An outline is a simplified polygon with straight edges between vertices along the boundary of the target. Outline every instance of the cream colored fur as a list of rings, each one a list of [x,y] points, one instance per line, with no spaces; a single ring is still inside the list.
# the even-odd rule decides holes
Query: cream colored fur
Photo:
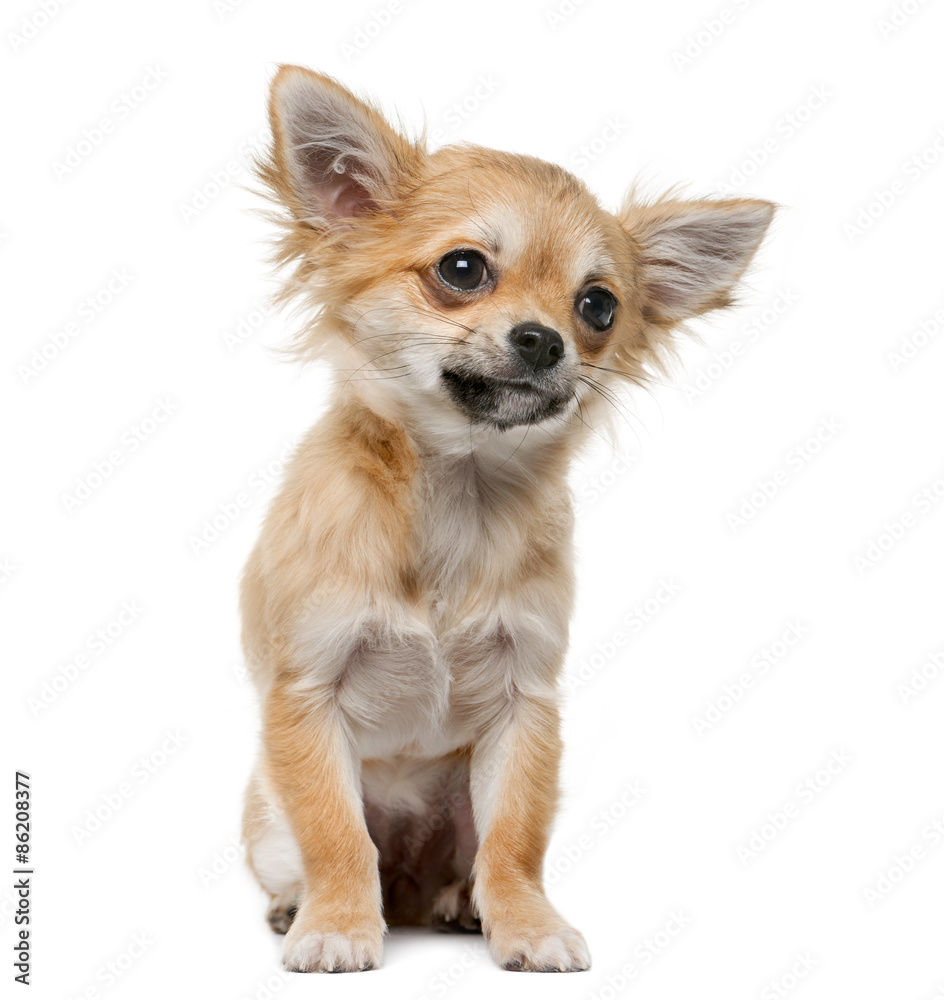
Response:
[[[285,66],[274,80],[270,108],[275,144],[259,172],[283,210],[277,260],[296,268],[284,291],[308,311],[294,349],[301,357],[326,357],[338,372],[332,406],[298,449],[245,572],[242,596],[244,647],[263,707],[263,747],[247,797],[244,828],[250,863],[271,900],[269,922],[285,935],[284,962],[297,971],[362,969],[380,964],[384,920],[466,926],[479,917],[494,958],[506,968],[573,971],[590,967],[586,944],[547,901],[541,869],[555,807],[560,753],[558,691],[573,599],[572,512],[566,477],[569,463],[605,410],[620,379],[639,382],[659,360],[680,320],[728,303],[771,218],[771,205],[752,200],[628,202],[618,216],[605,211],[577,179],[549,163],[472,147],[452,147],[430,154],[392,129],[376,111],[327,77]],[[509,333],[521,323],[557,331],[562,357],[523,382]],[[487,262],[488,287],[465,293],[443,283],[437,262],[454,250],[473,250]],[[618,304],[612,328],[598,332],[576,307],[587,287],[606,289]]]

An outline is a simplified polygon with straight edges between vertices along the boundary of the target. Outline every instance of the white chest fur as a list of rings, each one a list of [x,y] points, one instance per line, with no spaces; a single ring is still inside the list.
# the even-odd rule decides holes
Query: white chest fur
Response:
[[[515,466],[484,474],[480,457],[425,462],[417,487],[411,574],[418,584],[413,601],[387,594],[330,592],[311,604],[298,624],[297,643],[305,662],[302,689],[323,694],[328,690],[348,720],[363,759],[400,753],[439,757],[466,744],[520,693],[551,696],[566,643],[571,597],[569,562],[570,516],[560,498],[536,504],[526,476]],[[546,516],[564,536],[557,539],[567,569],[560,575],[529,573],[527,517]]]

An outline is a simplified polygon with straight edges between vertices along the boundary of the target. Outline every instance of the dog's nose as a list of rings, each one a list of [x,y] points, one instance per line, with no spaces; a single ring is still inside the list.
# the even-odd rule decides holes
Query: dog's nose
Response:
[[[554,330],[532,322],[518,324],[510,333],[510,339],[520,357],[534,369],[551,368],[564,356],[564,343],[560,335]]]

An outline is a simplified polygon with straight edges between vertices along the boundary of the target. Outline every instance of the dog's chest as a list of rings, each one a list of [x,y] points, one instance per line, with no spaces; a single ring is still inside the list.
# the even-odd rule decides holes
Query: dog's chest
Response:
[[[518,691],[553,688],[555,669],[565,645],[570,593],[566,583],[523,585],[522,563],[529,558],[522,520],[527,514],[526,483],[484,481],[471,461],[429,470],[417,487],[411,566],[407,569],[414,591],[410,600],[402,600],[363,623],[347,657],[337,688],[339,701],[352,722],[364,757],[403,752],[437,755],[466,744]]]
[[[514,566],[520,556],[524,526],[522,522],[523,491],[521,485],[505,481],[492,482],[483,476],[472,457],[450,462],[431,462],[425,467],[417,485],[412,547],[413,569],[423,597],[438,616],[446,619],[459,610],[460,604],[470,591],[485,585],[493,596],[499,596],[507,569]]]

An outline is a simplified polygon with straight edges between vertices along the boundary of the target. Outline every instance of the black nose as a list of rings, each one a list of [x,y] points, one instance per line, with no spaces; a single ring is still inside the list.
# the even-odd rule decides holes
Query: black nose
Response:
[[[510,333],[510,339],[521,358],[534,369],[551,368],[564,356],[564,344],[562,338],[556,331],[532,322],[518,324]]]

